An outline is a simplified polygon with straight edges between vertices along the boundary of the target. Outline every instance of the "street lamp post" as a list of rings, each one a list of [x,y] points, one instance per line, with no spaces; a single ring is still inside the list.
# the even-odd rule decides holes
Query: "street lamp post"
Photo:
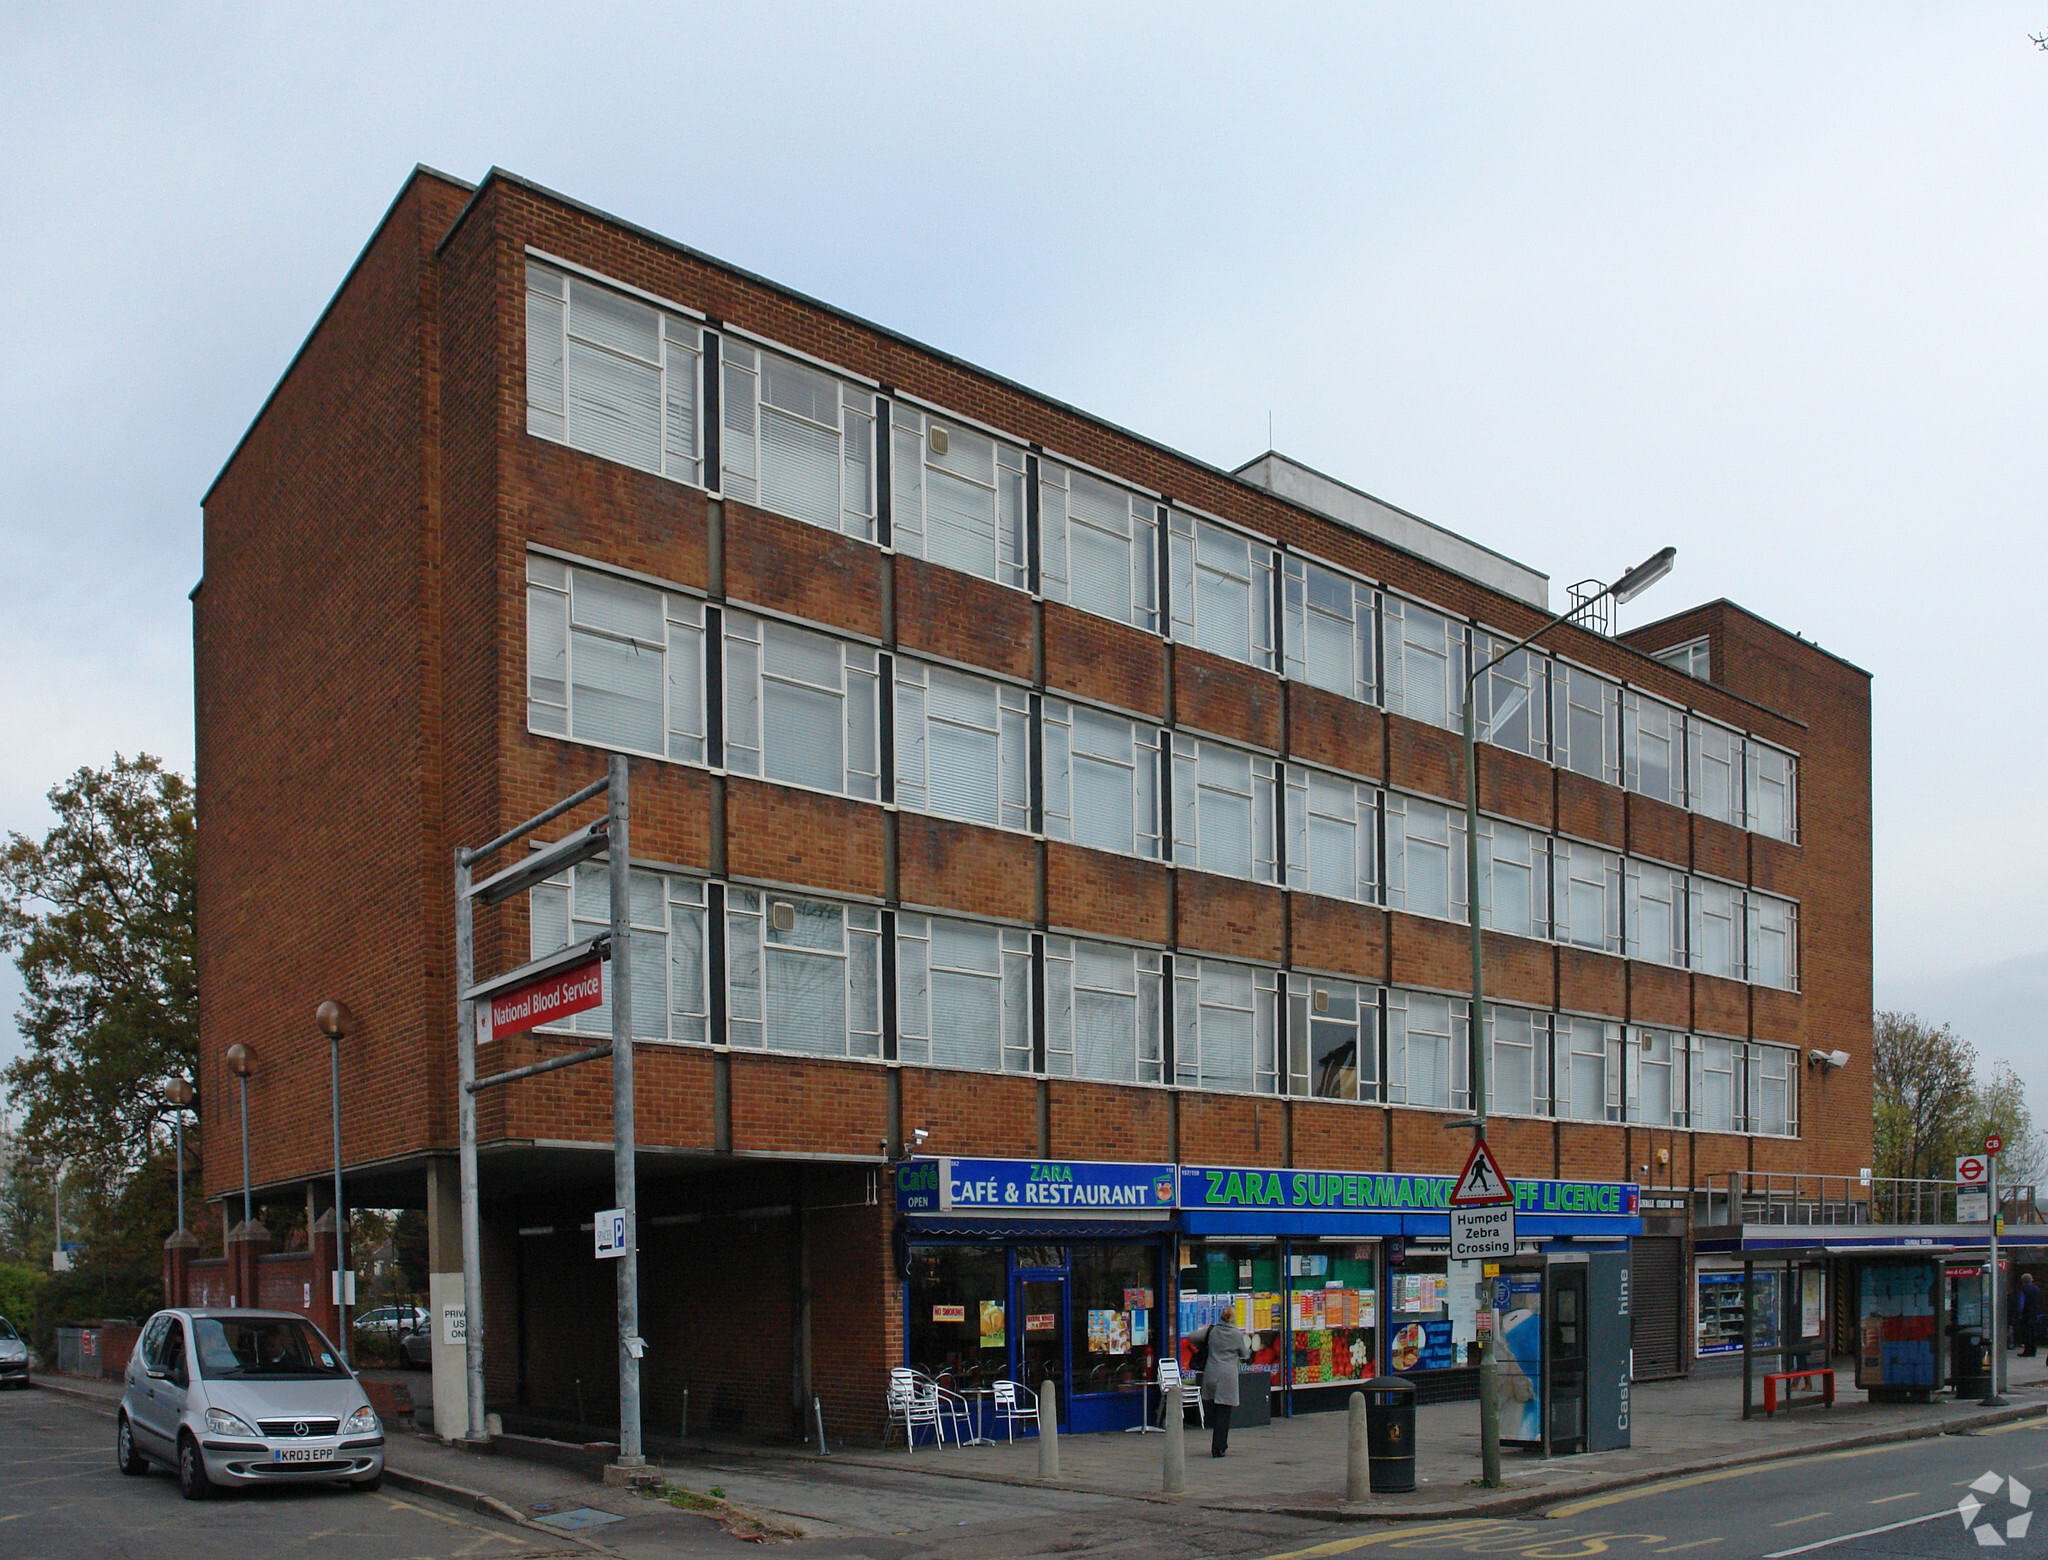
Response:
[[[1487,1139],[1488,1063],[1484,1024],[1483,951],[1479,899],[1475,692],[1479,678],[1559,625],[1581,615],[1608,595],[1624,604],[1669,573],[1675,561],[1675,547],[1666,547],[1601,591],[1548,620],[1535,631],[1470,671],[1466,677],[1462,710],[1465,793],[1466,889],[1471,982],[1468,1022],[1468,1071],[1472,1109],[1470,1119],[1452,1125],[1470,1125],[1479,1141]],[[1483,1486],[1496,1489],[1501,1484],[1499,1418],[1492,1330],[1488,1331],[1480,1349],[1479,1382]]]
[[[339,1104],[339,1063],[340,1043],[354,1017],[345,1004],[333,999],[321,1001],[316,1011],[316,1025],[330,1040],[331,1078],[331,1105],[334,1169],[333,1203],[336,1228],[334,1287],[338,1344],[345,1364],[349,1362],[349,1331],[345,1303],[348,1299],[346,1275],[350,1270],[347,1254],[347,1228],[343,1199],[341,1132]]]
[[[177,1233],[185,1232],[184,1171],[185,1166],[182,1136],[183,1113],[195,1099],[195,1091],[190,1080],[182,1076],[166,1079],[161,1088],[162,1096],[173,1112],[176,1163],[177,1211]]]
[[[247,1107],[247,1080],[253,1071],[254,1059],[249,1047],[239,1042],[228,1047],[226,1054],[227,1065],[237,1078],[239,1087],[241,1142],[243,1179],[244,1224],[252,1219],[251,1181]]]

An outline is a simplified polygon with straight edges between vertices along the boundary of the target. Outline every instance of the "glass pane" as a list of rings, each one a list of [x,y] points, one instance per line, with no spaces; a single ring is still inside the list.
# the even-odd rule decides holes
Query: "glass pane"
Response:
[[[772,680],[764,684],[764,773],[772,779],[834,792],[842,791],[845,783],[841,700],[835,695]]]
[[[657,651],[576,630],[573,635],[572,735],[608,747],[665,753],[664,657]]]

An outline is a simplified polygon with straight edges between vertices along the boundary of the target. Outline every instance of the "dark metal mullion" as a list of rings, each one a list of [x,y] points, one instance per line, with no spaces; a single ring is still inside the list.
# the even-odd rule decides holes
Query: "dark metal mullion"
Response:
[[[1039,480],[1040,456],[1034,451],[1026,451],[1025,456],[1025,553],[1027,573],[1026,585],[1029,592],[1035,596],[1041,592],[1041,573],[1040,530],[1041,525]],[[1069,573],[1071,583],[1071,561]]]
[[[895,656],[885,650],[878,657],[878,686],[876,703],[878,731],[879,797],[884,804],[896,803],[894,734],[896,721],[896,682],[894,674]]]
[[[873,422],[875,446],[873,466],[876,484],[875,505],[878,545],[885,547],[893,545],[893,509],[892,502],[893,480],[892,454],[893,450],[893,403],[887,395],[878,395],[875,400],[876,412]]]
[[[705,368],[702,401],[704,436],[702,443],[705,464],[704,485],[707,491],[722,493],[722,337],[717,331],[707,329],[703,336],[704,345],[700,360]]]
[[[883,1060],[896,1061],[899,1056],[900,1019],[897,980],[897,912],[885,908],[881,913],[880,998]]]
[[[1028,829],[1034,834],[1043,834],[1045,830],[1043,762],[1044,756],[1043,727],[1043,695],[1034,691],[1028,695],[1027,737],[1029,773],[1027,777],[1028,801]]]
[[[725,762],[724,660],[723,653],[723,609],[714,605],[707,605],[705,611],[705,691],[706,758],[710,767],[723,769]]]
[[[1035,1075],[1046,1076],[1048,1071],[1047,1001],[1048,987],[1045,933],[1033,930],[1030,945],[1032,1046],[1031,1053],[1032,1070]]]
[[[708,968],[706,972],[708,1038],[712,1044],[729,1045],[726,928],[726,885],[714,882],[706,885],[706,944]]]
[[[1177,1088],[1177,1035],[1176,1031],[1177,997],[1175,986],[1175,955],[1169,951],[1161,955],[1162,986],[1161,1023],[1162,1084]]]

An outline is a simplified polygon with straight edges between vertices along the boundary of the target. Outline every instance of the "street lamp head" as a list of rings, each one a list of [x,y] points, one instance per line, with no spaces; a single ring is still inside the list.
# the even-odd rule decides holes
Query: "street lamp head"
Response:
[[[1676,550],[1674,546],[1667,546],[1625,574],[1609,588],[1616,603],[1626,603],[1659,581],[1671,571],[1675,563]]]
[[[192,1104],[196,1092],[190,1080],[181,1076],[175,1076],[164,1081],[161,1087],[162,1096],[166,1103],[177,1108],[186,1108]]]
[[[229,1070],[239,1077],[246,1078],[252,1074],[254,1069],[254,1057],[248,1046],[241,1043],[236,1043],[227,1048],[226,1060]]]
[[[353,1015],[344,1003],[333,999],[321,1001],[316,1010],[315,1018],[318,1028],[331,1039],[341,1039],[354,1024]]]

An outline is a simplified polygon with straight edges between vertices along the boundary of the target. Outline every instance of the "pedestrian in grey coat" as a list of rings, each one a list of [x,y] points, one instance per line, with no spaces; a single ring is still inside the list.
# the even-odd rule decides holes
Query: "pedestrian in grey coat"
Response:
[[[1201,1396],[1211,1407],[1212,1457],[1226,1456],[1232,1411],[1240,1402],[1238,1369],[1252,1359],[1253,1347],[1248,1335],[1227,1316],[1207,1329],[1207,1362],[1202,1372]]]

